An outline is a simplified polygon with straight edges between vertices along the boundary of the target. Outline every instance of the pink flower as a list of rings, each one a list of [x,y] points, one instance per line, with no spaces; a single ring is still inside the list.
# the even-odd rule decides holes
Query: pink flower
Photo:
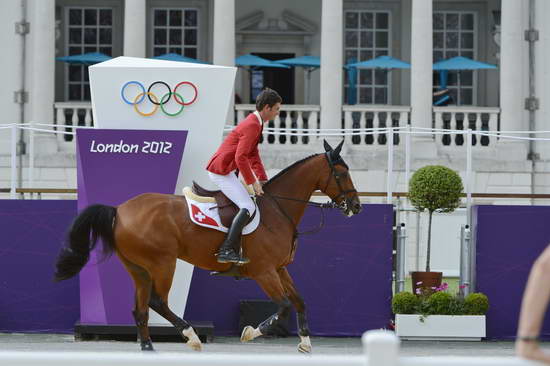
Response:
[[[416,285],[420,285],[424,282],[420,281],[416,283]]]
[[[420,295],[421,293],[422,292],[420,288],[417,288],[415,292],[417,295]]]

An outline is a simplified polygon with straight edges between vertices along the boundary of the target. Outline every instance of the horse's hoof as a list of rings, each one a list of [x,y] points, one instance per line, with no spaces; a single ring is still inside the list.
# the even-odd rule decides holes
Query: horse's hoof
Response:
[[[240,341],[244,343],[250,341],[254,339],[254,328],[251,326],[246,326],[243,330],[241,336]]]
[[[187,343],[190,348],[195,351],[202,351],[202,344],[199,339],[199,341],[188,341]]]
[[[151,341],[149,340],[147,341],[142,341],[141,344],[141,350],[144,351],[154,351],[154,349]]]
[[[298,346],[298,351],[302,353],[309,354],[311,354],[312,350],[312,348],[311,344],[300,343]]]

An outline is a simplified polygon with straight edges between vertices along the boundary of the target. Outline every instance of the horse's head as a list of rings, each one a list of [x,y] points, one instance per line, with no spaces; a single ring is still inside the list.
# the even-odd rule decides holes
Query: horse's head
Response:
[[[344,140],[334,149],[324,140],[325,154],[327,165],[326,174],[322,174],[318,189],[329,196],[339,207],[345,215],[350,216],[357,214],[362,210],[361,204],[349,172],[349,168],[340,155]]]

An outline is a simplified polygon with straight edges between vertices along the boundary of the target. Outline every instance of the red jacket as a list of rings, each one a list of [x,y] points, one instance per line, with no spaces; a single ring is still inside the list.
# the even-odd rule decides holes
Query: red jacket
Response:
[[[267,176],[258,152],[258,145],[263,128],[262,125],[254,113],[250,113],[244,120],[239,123],[236,127],[226,138],[207,164],[207,170],[213,173],[221,175],[226,175],[238,168],[246,184],[253,184],[256,180],[252,171],[255,173],[259,181],[267,180]]]

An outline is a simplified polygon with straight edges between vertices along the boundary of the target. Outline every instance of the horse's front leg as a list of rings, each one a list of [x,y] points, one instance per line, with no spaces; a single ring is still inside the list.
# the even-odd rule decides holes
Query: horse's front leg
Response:
[[[257,282],[264,291],[279,307],[278,311],[260,324],[255,329],[251,326],[246,326],[243,330],[241,336],[241,342],[248,342],[262,335],[269,335],[280,324],[281,320],[287,318],[290,312],[292,306],[289,300],[285,295],[283,286],[277,272],[270,272],[256,279]]]
[[[305,303],[297,291],[291,277],[286,268],[281,268],[278,272],[281,282],[288,297],[297,312],[297,320],[298,332],[301,341],[298,346],[298,351],[305,353],[311,353],[312,349],[310,338],[310,333],[307,321]]]

